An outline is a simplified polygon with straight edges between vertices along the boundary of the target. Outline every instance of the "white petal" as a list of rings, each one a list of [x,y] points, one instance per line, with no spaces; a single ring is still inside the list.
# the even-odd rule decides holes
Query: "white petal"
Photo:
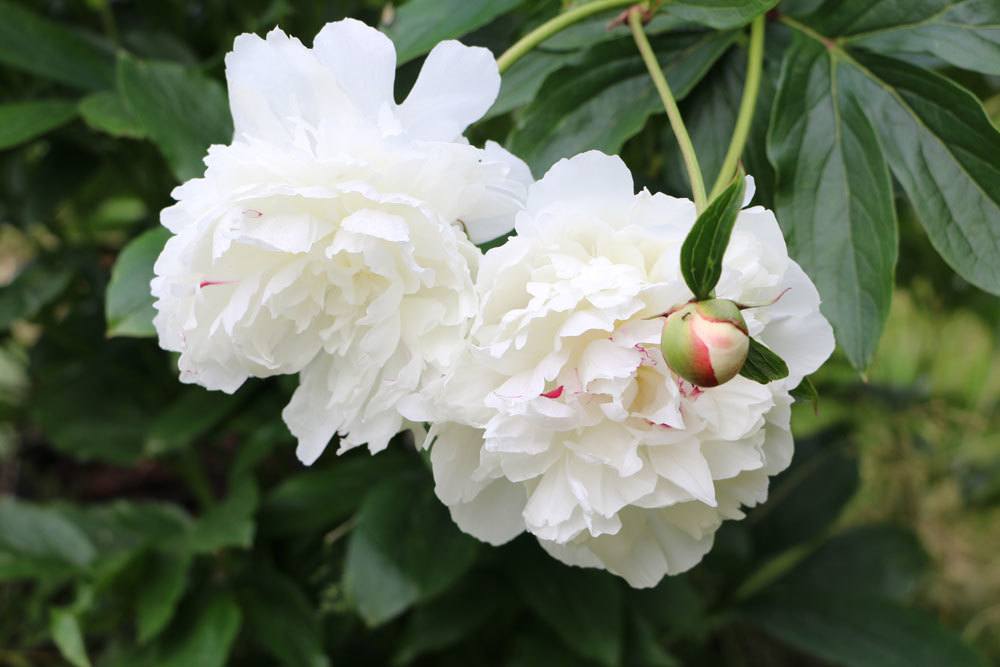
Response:
[[[522,515],[526,501],[526,494],[523,486],[499,479],[489,485],[470,501],[450,506],[451,516],[461,530],[483,541],[495,546],[508,542],[526,529]]]
[[[580,210],[594,216],[608,215],[609,221],[624,220],[634,194],[634,187],[631,174],[621,158],[592,150],[556,162],[541,179],[530,189],[526,209],[536,216],[547,207],[556,205],[565,210]],[[521,232],[520,221],[517,229]]]
[[[407,98],[399,108],[404,127],[412,135],[420,139],[436,141],[453,141],[463,133],[466,127],[483,116],[496,98],[500,85],[500,78],[495,59],[488,49],[477,47],[468,47],[456,41],[450,40],[437,44],[427,56],[417,80]]]
[[[396,52],[392,41],[378,30],[354,19],[345,19],[340,21],[329,23],[319,32],[314,41],[314,51],[320,62],[331,70],[343,90],[357,106],[360,111],[374,119],[381,113],[395,108],[393,93],[396,64]]]
[[[659,475],[672,482],[692,495],[692,497],[710,506],[716,506],[715,491],[711,471],[705,457],[701,454],[699,442],[695,437],[687,441],[669,445],[662,445],[649,448],[648,455],[654,469]]]

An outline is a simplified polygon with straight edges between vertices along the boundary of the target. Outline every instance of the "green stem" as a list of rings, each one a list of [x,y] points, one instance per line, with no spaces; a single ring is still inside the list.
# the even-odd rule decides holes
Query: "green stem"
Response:
[[[539,44],[560,31],[592,15],[618,7],[634,4],[637,0],[596,0],[591,2],[578,6],[549,20],[520,39],[502,54],[497,61],[500,73],[505,72],[509,67]]]
[[[699,213],[706,208],[707,201],[704,183],[701,171],[693,145],[665,76],[645,34],[642,23],[641,11],[632,10],[629,15],[628,21],[638,48],[660,97],[679,145],[691,184],[696,209]]]
[[[763,58],[764,32],[764,16],[760,15],[754,20],[751,27],[751,34],[747,60],[747,73],[735,127],[731,141],[716,180],[709,196],[709,201],[714,200],[727,186],[731,180],[744,149],[754,114],[760,86]]]

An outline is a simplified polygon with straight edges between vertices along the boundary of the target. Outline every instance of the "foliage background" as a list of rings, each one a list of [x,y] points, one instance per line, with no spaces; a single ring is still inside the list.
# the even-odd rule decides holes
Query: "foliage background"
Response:
[[[377,1],[205,0],[0,0],[0,409],[0,665],[290,665],[367,664],[650,665],[964,665],[1000,661],[1000,314],[996,298],[969,283],[997,292],[1000,173],[996,134],[976,103],[926,72],[935,69],[972,92],[1000,120],[1000,8],[994,0],[864,2],[889,29],[876,38],[850,37],[857,1],[784,0],[777,10],[838,39],[824,50],[776,19],[768,22],[764,83],[744,162],[758,180],[760,201],[777,207],[793,249],[823,290],[844,347],[816,377],[820,406],[795,406],[796,460],[774,483],[768,503],[720,531],[715,549],[701,565],[648,591],[632,591],[610,574],[560,566],[524,537],[495,550],[460,534],[434,497],[428,469],[403,435],[385,454],[326,455],[311,469],[300,468],[279,414],[292,389],[287,381],[252,382],[232,397],[178,384],[172,359],[149,338],[151,261],[164,241],[156,220],[175,183],[200,173],[204,147],[230,138],[222,60],[236,34],[280,26],[307,42],[325,22],[351,15],[384,26],[400,50],[399,92],[406,93],[429,46],[451,36],[501,52],[520,35],[564,8],[556,0],[411,0],[394,10]],[[497,138],[527,159],[538,177],[553,160],[593,146],[621,152],[642,186],[688,196],[677,147],[627,32],[604,29],[613,12],[586,21],[548,41],[509,71],[497,106],[471,133],[474,142]],[[722,161],[742,87],[747,21],[774,1],[676,0],[649,25],[651,38],[679,98],[710,180]],[[892,143],[871,130],[887,106],[868,88],[859,103],[822,89],[824,75],[864,89],[845,53],[888,71],[870,50],[910,64],[919,74],[908,99],[940,122],[931,129],[965,161],[965,173],[947,175],[924,144],[934,189],[907,182],[905,149],[930,140],[898,121]],[[931,234],[961,222],[978,241],[957,258]],[[859,137],[823,150],[822,137]],[[823,260],[846,256],[856,275]]]

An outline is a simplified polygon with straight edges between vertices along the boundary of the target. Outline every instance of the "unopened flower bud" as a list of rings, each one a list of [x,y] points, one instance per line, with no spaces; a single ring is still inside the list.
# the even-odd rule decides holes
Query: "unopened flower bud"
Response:
[[[737,305],[733,301],[722,299],[712,299],[704,301],[690,303],[668,315],[661,339],[661,347],[664,358],[671,369],[682,378],[699,387],[713,387],[727,382],[737,375],[746,361],[749,347],[749,339],[747,325]]]

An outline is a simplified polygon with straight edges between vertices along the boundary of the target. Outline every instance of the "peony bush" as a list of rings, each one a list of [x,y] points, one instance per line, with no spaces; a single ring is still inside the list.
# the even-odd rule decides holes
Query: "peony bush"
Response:
[[[320,3],[96,2],[0,1],[0,285],[0,581],[0,664],[80,667],[369,664],[600,665],[977,665],[1000,653],[993,621],[990,522],[977,520],[996,499],[989,454],[998,400],[991,332],[1000,288],[1000,134],[997,123],[1000,15],[989,2],[833,0],[490,2],[479,0]],[[956,359],[939,340],[961,340],[965,359]],[[917,325],[892,325],[911,303]],[[976,571],[975,586],[953,584]]]

